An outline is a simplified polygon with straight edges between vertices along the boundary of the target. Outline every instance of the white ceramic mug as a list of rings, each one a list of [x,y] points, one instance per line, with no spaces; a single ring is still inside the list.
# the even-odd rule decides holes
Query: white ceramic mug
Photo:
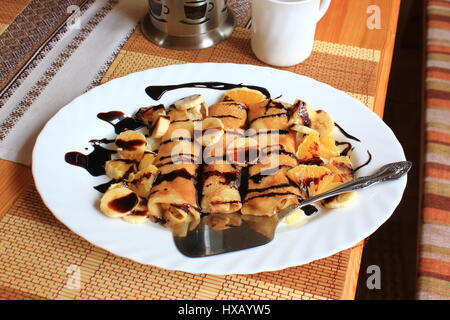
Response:
[[[274,66],[291,66],[302,62],[310,56],[312,52],[316,27],[317,23],[323,16],[329,8],[331,0],[252,0],[252,30],[251,43],[252,49],[259,60]]]

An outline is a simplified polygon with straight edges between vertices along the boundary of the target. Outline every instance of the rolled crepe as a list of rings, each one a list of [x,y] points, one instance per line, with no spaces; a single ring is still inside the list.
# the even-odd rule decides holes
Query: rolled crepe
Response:
[[[201,115],[195,114],[194,116],[187,111],[179,112],[173,108],[169,111],[169,115],[171,122],[167,131],[160,140],[158,153],[155,159],[154,164],[159,168],[160,173],[153,185],[148,201],[148,206],[150,217],[155,221],[161,221],[168,227],[174,228],[182,224],[189,223],[200,218],[200,209],[198,205],[196,183],[197,185],[197,173],[199,166],[199,158],[201,154],[201,146],[195,141],[194,120],[201,120]]]
[[[234,143],[236,139],[240,139],[245,137],[244,129],[247,121],[247,107],[242,104],[229,101],[218,103],[209,107],[208,113],[209,117],[214,117],[222,120],[224,127],[224,133],[221,138],[217,143],[206,148],[204,154],[205,164],[202,175],[202,193],[201,208],[204,213],[213,214],[225,214],[237,212],[241,209],[242,205],[241,197],[239,191],[242,169],[240,163],[233,163],[229,157],[233,158],[234,154]]]
[[[274,100],[266,100],[262,102],[249,107],[249,117],[250,129],[253,129],[253,137],[257,138],[260,154],[257,163],[249,167],[248,178],[248,187],[241,213],[245,215],[272,216],[282,209],[292,205],[298,204],[301,199],[301,193],[297,186],[291,183],[286,174],[288,170],[298,165],[298,161],[295,155],[295,133],[289,129],[288,122],[290,109],[290,105]]]

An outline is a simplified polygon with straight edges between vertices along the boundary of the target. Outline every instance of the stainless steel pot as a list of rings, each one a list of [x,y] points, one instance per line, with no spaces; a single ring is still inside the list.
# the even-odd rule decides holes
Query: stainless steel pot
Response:
[[[230,36],[234,29],[235,19],[232,11],[227,4],[228,0],[148,0],[149,4],[149,12],[145,17],[141,24],[142,31],[149,40],[160,46],[175,49],[199,49],[209,47],[214,45]]]

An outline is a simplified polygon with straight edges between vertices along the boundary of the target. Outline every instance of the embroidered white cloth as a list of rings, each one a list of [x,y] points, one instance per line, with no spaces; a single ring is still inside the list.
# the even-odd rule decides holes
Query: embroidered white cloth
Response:
[[[14,91],[9,97],[0,101],[0,158],[30,165],[32,152],[36,137],[47,121],[61,108],[88,89],[103,73],[136,26],[146,13],[147,7],[147,2],[142,0],[97,0],[89,5],[87,9],[82,11],[77,24],[73,24],[73,19],[63,28],[54,41],[51,48]]]

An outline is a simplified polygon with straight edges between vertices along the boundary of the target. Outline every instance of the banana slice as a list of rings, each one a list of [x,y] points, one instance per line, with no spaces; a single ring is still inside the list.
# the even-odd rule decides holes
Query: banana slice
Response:
[[[356,192],[352,191],[354,192],[350,192],[338,195],[329,199],[324,200],[321,202],[324,207],[328,209],[334,209],[343,208],[349,206],[354,203],[356,196]]]
[[[224,133],[224,125],[222,121],[220,119],[212,117],[213,118],[208,118],[202,121],[202,129],[203,133],[202,138],[202,145],[204,146],[213,145],[220,141]]]
[[[102,213],[109,217],[114,218],[120,218],[125,216],[131,213],[131,211],[135,208],[139,201],[138,196],[131,190],[126,187],[122,184],[113,184],[103,196],[100,201],[100,209]]]
[[[318,111],[311,112],[312,116],[310,115],[311,120],[312,124],[311,128],[319,132],[320,136],[327,136],[332,134],[334,129],[334,122],[331,116],[326,112],[322,110],[316,110]]]
[[[160,147],[160,141],[161,143],[160,139],[156,139],[152,141],[150,146],[149,147],[149,151],[154,153],[157,154]]]
[[[163,213],[163,217],[167,223],[166,223],[169,227],[173,228],[177,226],[178,225],[184,224],[189,222],[193,219],[190,215],[190,210],[175,206],[170,205]]]
[[[129,185],[131,190],[137,193],[140,197],[144,198],[148,198],[154,181],[156,177],[158,172],[158,168],[153,165],[149,165],[148,167],[130,176]]]
[[[165,108],[159,108],[155,110],[154,109],[152,116],[152,123],[156,122],[154,121],[156,120],[160,117],[168,116],[167,115]]]
[[[154,153],[147,152],[149,153],[145,153],[140,163],[139,164],[139,168],[138,166],[139,171],[144,170],[151,165],[152,165],[156,157]]]
[[[322,136],[328,136],[333,132],[334,128],[334,122],[331,116],[326,112],[322,110],[316,110],[312,109],[310,105],[302,101],[297,99],[293,104],[291,116],[289,120],[289,125],[291,129],[298,132],[297,139],[301,138],[301,134],[310,134],[314,132],[318,132]]]
[[[145,202],[142,198],[139,202],[139,204],[134,208],[130,214],[123,217],[121,218],[125,221],[132,224],[140,224],[145,223],[148,219],[148,210],[146,200]]]
[[[310,114],[312,109],[305,102],[298,99],[297,99],[292,106],[291,115],[288,122],[289,126],[298,125],[304,126],[307,127],[311,127],[311,123]]]
[[[298,226],[303,225],[307,222],[307,217],[303,210],[301,209],[297,209],[297,210],[293,212],[284,218],[282,221],[283,222],[290,225],[294,225]]]
[[[138,214],[132,213],[121,218],[125,221],[132,224],[142,224],[146,222],[149,218],[148,219],[148,214],[147,212],[144,214]]]
[[[167,131],[169,127],[170,123],[170,118],[167,116],[159,116],[158,120],[157,120],[155,125],[152,129],[151,136],[151,138],[156,139],[158,139],[162,137]]]
[[[115,142],[118,147],[118,156],[122,159],[124,159],[140,161],[147,150],[147,141],[144,135],[137,131],[130,130],[122,132],[118,135]]]
[[[177,110],[186,110],[200,106],[205,103],[203,96],[199,94],[195,94],[184,98],[179,100],[176,102],[174,104]]]
[[[135,162],[131,160],[118,159],[116,160],[110,160],[105,163],[105,167],[106,175],[111,179],[116,180],[127,179],[130,174],[136,171],[136,164]]]
[[[300,140],[305,136],[303,135],[316,134],[319,133],[315,130],[300,124],[295,124],[291,125],[291,130],[296,131],[297,133],[296,140]]]
[[[150,127],[160,116],[166,116],[166,112],[165,108],[163,104],[158,105],[154,106],[140,108],[136,114],[136,118],[141,121],[145,123],[146,125]]]

